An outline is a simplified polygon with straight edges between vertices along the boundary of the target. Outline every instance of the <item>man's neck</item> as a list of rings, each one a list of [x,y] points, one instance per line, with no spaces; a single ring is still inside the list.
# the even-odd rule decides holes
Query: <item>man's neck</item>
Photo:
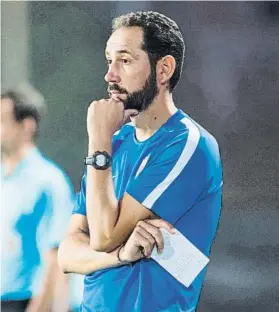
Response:
[[[135,117],[132,117],[131,119],[136,129],[136,136],[138,141],[142,141],[146,140],[152,136],[171,116],[177,112],[177,109],[174,104],[171,94],[167,93],[158,97],[150,106],[147,110],[140,113]]]
[[[16,149],[12,151],[7,152],[3,152],[2,157],[2,161],[4,166],[5,164],[5,174],[7,175],[11,175],[15,169],[18,164],[23,160],[30,151],[31,149],[35,147],[35,144],[30,142],[22,145]]]

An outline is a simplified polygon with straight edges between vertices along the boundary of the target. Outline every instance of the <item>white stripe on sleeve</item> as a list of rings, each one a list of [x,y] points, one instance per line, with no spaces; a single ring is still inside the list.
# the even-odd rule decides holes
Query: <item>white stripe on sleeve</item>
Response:
[[[187,140],[184,148],[178,160],[170,172],[166,177],[145,199],[142,204],[146,207],[150,209],[158,199],[183,170],[191,158],[195,151],[198,145],[200,137],[200,133],[198,128],[189,118],[184,118],[180,121],[185,124],[189,131]]]

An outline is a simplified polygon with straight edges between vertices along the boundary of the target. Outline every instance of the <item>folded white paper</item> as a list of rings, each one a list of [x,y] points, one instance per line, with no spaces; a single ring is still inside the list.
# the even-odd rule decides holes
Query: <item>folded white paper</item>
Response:
[[[210,259],[207,257],[198,249],[182,234],[176,229],[176,234],[171,234],[162,228],[161,230],[164,240],[164,249],[162,254],[158,255],[155,247],[150,257],[156,261],[176,279],[187,287],[189,287],[197,276],[208,263]]]

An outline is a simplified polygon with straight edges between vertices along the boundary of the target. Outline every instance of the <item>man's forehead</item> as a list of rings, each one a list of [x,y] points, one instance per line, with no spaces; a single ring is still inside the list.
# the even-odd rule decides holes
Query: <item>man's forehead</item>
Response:
[[[119,51],[128,50],[133,51],[138,49],[142,49],[142,30],[138,27],[123,28],[125,27],[118,29],[114,32],[112,34],[108,40],[107,42],[106,49],[106,53],[108,54],[112,52]]]

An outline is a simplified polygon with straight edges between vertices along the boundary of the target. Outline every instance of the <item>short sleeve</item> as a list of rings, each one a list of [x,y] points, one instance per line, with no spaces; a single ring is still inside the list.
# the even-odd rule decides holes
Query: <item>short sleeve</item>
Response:
[[[74,201],[75,197],[72,185],[68,178],[63,175],[57,177],[57,181],[52,181],[52,185],[48,191],[48,210],[51,214],[49,219],[48,232],[48,245],[50,248],[57,247],[63,238],[68,227],[71,215],[74,205]]]
[[[134,179],[130,183],[126,191],[144,206],[163,219],[169,221],[172,225],[193,206],[203,191],[208,179],[208,159],[205,151],[200,145],[200,134],[197,127],[193,127],[192,129],[176,137],[172,142],[165,146],[164,151],[152,162]]]
[[[85,172],[81,180],[81,184],[80,191],[77,195],[73,211],[72,213],[75,214],[80,214],[86,216],[86,174]]]

